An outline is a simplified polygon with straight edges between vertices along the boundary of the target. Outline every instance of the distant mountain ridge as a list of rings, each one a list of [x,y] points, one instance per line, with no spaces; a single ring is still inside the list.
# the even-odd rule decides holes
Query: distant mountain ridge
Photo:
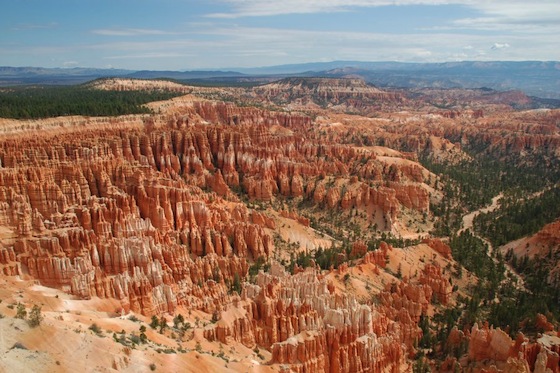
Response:
[[[233,71],[222,71],[218,70],[214,71],[159,71],[143,70],[130,73],[126,75],[127,78],[150,79],[165,78],[179,80],[200,79],[232,77],[240,77],[246,75]]]
[[[0,67],[0,86],[39,84],[59,85],[72,84],[80,84],[95,79],[109,77],[123,77],[141,79],[158,79],[156,78],[183,80],[234,77],[239,77],[244,75],[233,71],[162,71],[144,70],[138,71],[122,69],[73,68],[52,68],[30,67]]]
[[[520,90],[531,96],[560,99],[560,62],[556,61],[491,61],[487,62],[477,61],[434,63],[369,62],[349,61],[336,61],[335,62],[295,65],[286,65],[266,68],[238,70],[247,74],[265,73],[304,74],[311,76],[336,77],[360,77],[368,83],[383,87],[418,88],[489,88],[502,91],[509,90]]]
[[[312,63],[281,65],[268,67],[231,69],[248,75],[261,75],[327,77],[359,77],[371,84],[382,87],[419,88],[489,88],[500,91],[515,90],[520,90],[529,95],[544,98],[560,99],[560,62],[556,61],[472,61],[428,63],[346,61],[333,61]]]
[[[470,62],[419,64],[412,64],[378,65],[378,68],[346,67],[333,69],[325,72],[326,76],[340,77],[345,76],[360,76],[368,82],[383,87],[422,88],[489,88],[500,91],[513,90],[520,90],[529,95],[545,98],[560,98],[560,62],[539,62],[535,61],[515,62],[508,62],[496,61],[494,62]]]
[[[192,81],[227,82],[246,81],[262,82],[264,77],[270,81],[276,78],[295,76],[340,78],[341,77],[355,77],[360,78],[371,84],[382,87],[421,88],[489,88],[502,91],[513,90],[520,90],[531,96],[560,99],[560,62],[556,61],[476,61],[428,63],[339,61],[283,65],[253,68],[232,68],[221,70],[199,71],[168,71],[146,70],[138,71],[118,69],[70,68],[0,67],[0,86],[35,84],[79,84],[91,80],[104,77],[125,77],[143,79],[168,78],[187,82]]]
[[[35,84],[60,85],[65,85],[80,84],[95,79],[103,77],[120,77],[125,76],[133,72],[132,70],[114,69],[80,68],[82,67],[72,68],[53,68],[31,67],[4,67],[0,67],[0,86],[30,85]]]
[[[0,66],[0,77],[4,78],[7,77],[19,77],[42,76],[54,76],[58,75],[75,76],[100,75],[114,74],[117,75],[125,75],[130,73],[134,70],[116,69],[109,69],[87,68],[80,67],[72,68],[54,68],[32,67],[16,67]]]

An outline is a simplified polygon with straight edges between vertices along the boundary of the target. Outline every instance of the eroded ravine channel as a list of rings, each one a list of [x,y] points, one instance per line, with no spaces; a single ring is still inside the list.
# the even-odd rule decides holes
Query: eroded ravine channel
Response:
[[[474,220],[479,214],[491,212],[497,209],[500,205],[500,201],[503,197],[503,193],[500,193],[492,198],[491,203],[477,210],[470,212],[462,217],[462,228],[456,233],[459,234],[468,230],[476,237],[482,240],[488,247],[487,254],[497,265],[499,261],[493,254],[494,249],[491,242],[477,234],[473,228],[473,224]],[[526,290],[524,279],[513,269],[509,263],[505,262],[504,263],[506,281],[509,279],[517,279],[514,282],[515,287],[520,290]]]

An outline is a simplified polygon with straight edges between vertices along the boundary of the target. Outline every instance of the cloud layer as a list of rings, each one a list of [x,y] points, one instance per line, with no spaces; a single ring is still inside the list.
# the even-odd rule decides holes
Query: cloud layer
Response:
[[[27,65],[58,66],[111,66],[134,69],[197,69],[249,67],[321,61],[348,60],[431,62],[466,60],[560,60],[560,0],[511,1],[491,0],[214,0],[209,2],[201,0],[148,0],[137,2],[133,8],[121,0],[100,0],[95,8],[83,1],[70,8],[62,6],[66,0],[27,0],[29,7],[16,2],[0,14],[0,65],[23,66]],[[64,12],[49,12],[60,5]]]
[[[271,0],[221,0],[222,3],[230,5],[233,11],[228,13],[212,13],[207,16],[214,17],[225,17],[229,18],[242,17],[272,16],[277,15],[340,12],[355,10],[361,8],[366,8],[388,6],[399,6],[422,5],[432,6],[443,5],[459,5],[475,9],[488,16],[480,20],[501,20],[515,23],[521,21],[535,23],[549,22],[556,23],[560,18],[560,2],[554,0],[534,1],[530,2],[517,0],[388,0],[285,0],[281,1]]]

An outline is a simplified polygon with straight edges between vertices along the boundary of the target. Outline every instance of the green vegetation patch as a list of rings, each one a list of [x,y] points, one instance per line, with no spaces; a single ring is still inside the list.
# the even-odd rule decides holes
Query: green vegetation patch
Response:
[[[509,198],[502,202],[500,208],[488,213],[483,213],[477,216],[474,221],[475,229],[481,234],[489,239],[494,246],[500,246],[504,244],[537,232],[545,225],[552,222],[560,216],[560,187],[555,187],[533,197],[520,199],[514,198]]]
[[[0,117],[18,119],[36,119],[72,115],[97,116],[113,116],[131,114],[151,113],[151,110],[143,105],[150,102],[169,99],[181,95],[178,93],[159,91],[108,91],[92,89],[85,86],[81,86],[29,87],[20,87],[0,90]]]

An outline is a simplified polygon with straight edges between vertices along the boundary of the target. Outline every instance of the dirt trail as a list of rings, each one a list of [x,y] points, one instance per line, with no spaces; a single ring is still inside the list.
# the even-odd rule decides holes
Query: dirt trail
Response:
[[[473,228],[473,222],[475,217],[482,213],[487,213],[493,211],[499,207],[499,201],[503,198],[503,194],[501,193],[492,198],[492,202],[488,205],[464,215],[462,219],[463,227],[456,233],[459,234],[467,230],[470,230],[472,234],[482,240],[488,247],[487,255],[497,264],[499,262],[493,254],[494,248],[490,242],[476,233]],[[504,262],[506,279],[508,278],[507,273],[509,273],[511,278],[517,279],[516,286],[519,290],[526,290],[524,279],[518,274],[514,270],[508,263]]]
[[[491,204],[469,213],[463,216],[462,220],[463,224],[463,228],[458,231],[458,235],[464,231],[468,230],[472,230],[474,218],[481,213],[487,213],[495,210],[499,205],[499,201],[503,198],[503,194],[501,193],[496,196],[492,198]]]

